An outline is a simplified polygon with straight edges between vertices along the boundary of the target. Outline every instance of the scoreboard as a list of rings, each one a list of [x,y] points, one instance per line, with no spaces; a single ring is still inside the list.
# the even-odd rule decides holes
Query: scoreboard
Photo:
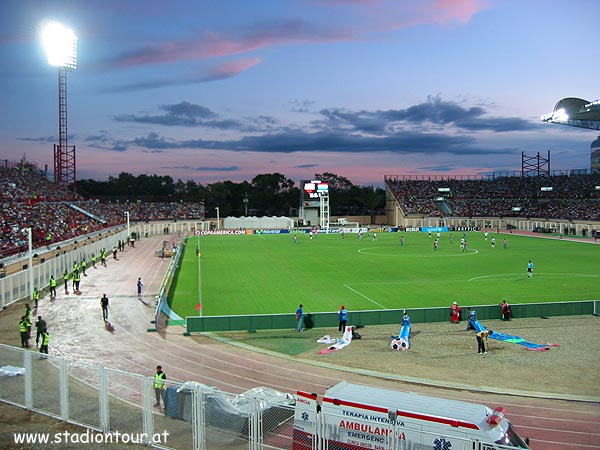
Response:
[[[303,187],[306,197],[312,199],[318,199],[324,194],[328,193],[329,188],[327,182],[322,182],[318,180],[314,180],[310,181],[305,181]]]
[[[301,194],[301,206],[306,207],[320,207],[320,198],[324,195],[328,194],[329,188],[329,183],[318,180],[306,180],[301,182],[302,187]]]

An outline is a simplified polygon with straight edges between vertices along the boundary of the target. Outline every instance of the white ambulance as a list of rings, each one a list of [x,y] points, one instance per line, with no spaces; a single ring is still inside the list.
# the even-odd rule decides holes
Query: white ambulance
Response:
[[[361,449],[384,450],[479,450],[529,449],[528,444],[517,433],[504,414],[504,408],[491,409],[484,405],[396,391],[344,382],[340,382],[326,391],[320,405],[316,394],[297,391],[293,436],[293,450],[357,450]]]

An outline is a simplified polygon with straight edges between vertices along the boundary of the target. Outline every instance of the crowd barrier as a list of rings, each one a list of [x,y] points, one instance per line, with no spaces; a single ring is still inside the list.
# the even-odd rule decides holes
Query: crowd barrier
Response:
[[[160,448],[182,450],[213,450],[276,448],[291,449],[294,397],[289,395],[274,396],[270,390],[253,389],[242,394],[232,394],[198,383],[179,383],[167,380],[159,393],[161,407],[155,407],[156,396],[154,378],[52,356],[42,359],[37,352],[0,344],[0,401],[4,402],[84,427],[94,432],[88,439],[91,443],[117,443],[141,443]],[[5,375],[12,370],[12,376]]]
[[[0,401],[83,427],[81,432],[69,432],[75,443],[106,444],[145,444],[157,448],[179,450],[288,450],[305,448],[303,440],[294,439],[294,417],[296,410],[296,396],[260,387],[237,394],[230,393],[196,382],[183,383],[165,380],[156,393],[155,378],[49,355],[42,358],[38,352],[0,344]],[[414,448],[406,441],[386,438],[376,447],[382,450],[396,450]],[[328,446],[325,438],[327,431],[323,428],[305,450],[325,450]],[[49,427],[45,437],[55,443],[58,436],[63,444],[67,442],[67,433],[58,427]],[[462,439],[466,442],[464,448],[481,450],[491,448],[498,450],[512,448],[496,445],[488,448],[481,442]],[[422,442],[441,441],[445,436],[437,434],[433,440],[424,430],[421,435]],[[331,423],[338,422],[344,418],[322,413],[322,419]],[[354,418],[354,422],[367,428],[373,425],[372,421]],[[157,396],[161,405],[155,406]],[[430,450],[435,447],[419,446]],[[12,436],[19,433],[18,426]],[[390,436],[399,436],[395,431]]]
[[[57,280],[57,290],[63,289],[63,274],[65,270],[71,272],[74,261],[80,262],[85,259],[91,268],[91,254],[97,255],[97,264],[100,264],[99,254],[101,249],[105,248],[109,252],[113,247],[118,245],[119,240],[127,241],[127,230],[125,229],[95,240],[81,238],[65,245],[69,250],[59,248],[45,253],[43,257],[38,257],[36,263],[30,267],[26,263],[22,271],[0,278],[0,310],[21,299],[29,297],[35,286],[42,293],[48,289],[51,275]]]
[[[206,316],[186,316],[186,333],[203,332],[259,330],[274,329],[294,329],[296,325],[295,314],[266,314],[262,315]],[[514,318],[544,317],[597,314],[600,300],[544,303],[510,304]],[[404,309],[387,309],[385,310],[351,311],[348,324],[363,326],[374,325],[401,324]],[[443,322],[450,321],[450,306],[433,308],[414,308],[407,310],[413,323]],[[304,314],[304,328],[315,328],[338,327],[338,312],[317,312]],[[502,319],[501,309],[498,303],[494,305],[467,305],[475,309],[479,320]],[[462,305],[463,311],[463,320],[466,320],[466,305]]]

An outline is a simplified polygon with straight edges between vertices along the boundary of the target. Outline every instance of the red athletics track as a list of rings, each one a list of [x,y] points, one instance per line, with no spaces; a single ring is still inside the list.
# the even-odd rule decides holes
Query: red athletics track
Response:
[[[160,363],[171,381],[197,381],[229,392],[238,393],[257,386],[264,386],[287,392],[299,390],[323,394],[326,389],[341,380],[411,391],[443,397],[484,403],[490,407],[505,406],[509,417],[521,435],[531,437],[531,447],[536,450],[585,450],[600,449],[600,403],[524,397],[416,385],[387,379],[382,376],[367,375],[313,365],[303,362],[246,350],[204,336],[184,337],[182,327],[169,327],[166,333],[147,333],[154,310],[154,299],[170,261],[153,256],[165,236],[157,236],[138,241],[135,248],[126,247],[117,260],[109,258],[107,268],[88,269],[89,276],[84,278],[81,284],[82,296],[65,296],[62,290],[58,288],[58,297],[52,304],[45,299],[40,300],[40,313],[45,316],[53,332],[51,353],[140,374],[152,376],[156,365]],[[110,321],[115,327],[114,333],[107,331],[102,320],[99,299],[105,291],[111,302]],[[136,282],[140,276],[144,283],[144,295],[141,302],[136,296]],[[291,434],[281,429],[279,434],[268,439],[286,443]],[[177,241],[177,235],[166,238]]]

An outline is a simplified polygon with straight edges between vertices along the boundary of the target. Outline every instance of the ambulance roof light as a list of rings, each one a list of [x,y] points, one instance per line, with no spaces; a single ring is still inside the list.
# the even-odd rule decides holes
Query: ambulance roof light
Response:
[[[487,419],[487,423],[494,427],[498,425],[502,420],[504,418],[504,414],[506,411],[506,409],[502,407],[497,407],[494,411],[492,415]]]

